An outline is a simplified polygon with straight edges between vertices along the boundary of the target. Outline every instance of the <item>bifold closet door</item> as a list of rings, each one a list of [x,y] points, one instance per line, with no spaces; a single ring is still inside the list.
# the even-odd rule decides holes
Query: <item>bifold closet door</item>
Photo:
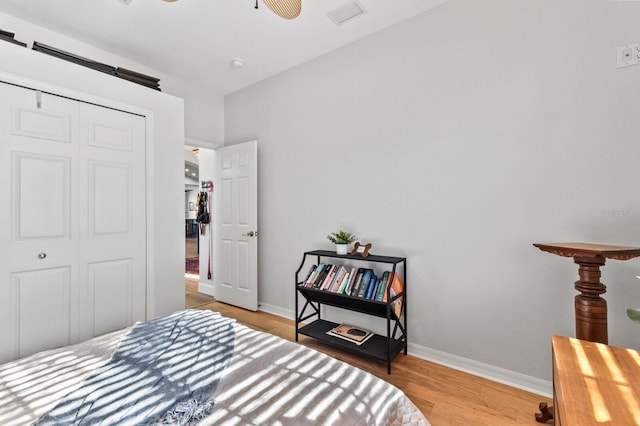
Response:
[[[69,344],[128,325],[145,317],[145,152],[144,118],[134,115],[6,84],[0,82],[0,259],[0,363],[50,348]]]

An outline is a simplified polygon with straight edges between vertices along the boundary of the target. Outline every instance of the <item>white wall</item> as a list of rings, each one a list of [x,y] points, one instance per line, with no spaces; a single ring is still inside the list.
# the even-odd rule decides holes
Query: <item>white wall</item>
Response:
[[[225,144],[259,139],[260,302],[293,311],[294,300],[293,274],[305,249],[332,248],[324,236],[340,228],[355,232],[363,242],[372,242],[375,254],[403,255],[408,258],[409,336],[412,347],[438,351],[547,381],[551,379],[551,334],[574,335],[573,301],[577,267],[571,260],[540,252],[531,243],[581,241],[640,246],[640,154],[637,120],[640,115],[640,67],[616,69],[616,46],[640,41],[640,2],[603,2],[591,0],[452,0],[441,7],[313,61],[225,97]],[[610,344],[639,348],[640,328],[625,317],[625,308],[640,305],[640,260],[609,261],[603,269],[603,281],[608,287]]]
[[[147,177],[152,186],[148,194],[148,219],[151,227],[147,229],[147,237],[151,242],[152,257],[150,261],[151,272],[148,283],[151,287],[147,315],[151,317],[166,314],[184,308],[184,250],[184,222],[182,209],[184,188],[183,136],[184,132],[184,108],[182,99],[171,96],[27,49],[7,43],[0,43],[0,73],[16,76],[22,81],[33,80],[38,88],[56,93],[63,93],[68,96],[114,107],[126,109],[130,106],[151,112],[147,149],[152,155],[147,164]]]
[[[182,80],[178,79],[139,63],[110,53],[83,42],[64,35],[38,26],[4,13],[0,13],[0,28],[16,33],[15,39],[27,43],[30,48],[34,40],[93,60],[114,66],[126,68],[162,79],[160,85],[162,91],[184,99],[184,107],[185,137],[219,143],[223,143],[224,128],[223,113],[223,97],[211,91],[202,89]]]

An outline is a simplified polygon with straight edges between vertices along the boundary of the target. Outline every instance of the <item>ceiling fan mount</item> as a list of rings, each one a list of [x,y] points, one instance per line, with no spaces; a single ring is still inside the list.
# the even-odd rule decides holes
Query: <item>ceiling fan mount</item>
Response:
[[[277,15],[283,18],[288,19],[293,19],[299,16],[301,12],[301,0],[263,0],[264,4],[266,4],[269,9]],[[174,2],[178,0],[162,0],[168,2]],[[258,0],[256,0],[255,8],[258,9]]]

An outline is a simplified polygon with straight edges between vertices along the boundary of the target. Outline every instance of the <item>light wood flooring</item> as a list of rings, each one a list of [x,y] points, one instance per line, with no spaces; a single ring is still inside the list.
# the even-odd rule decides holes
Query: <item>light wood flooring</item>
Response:
[[[551,406],[553,401],[540,396],[445,367],[408,355],[400,354],[393,362],[391,375],[386,375],[386,364],[367,358],[360,358],[334,349],[304,336],[300,336],[300,343],[325,353],[369,372],[393,384],[402,390],[426,416],[433,426],[448,425],[470,426],[479,425],[541,425],[535,421],[534,415],[540,402],[545,401]],[[211,297],[197,293],[197,280],[186,278],[187,308],[208,309],[221,312],[225,316],[231,317],[252,328],[279,336],[288,340],[294,341],[294,321],[264,312],[253,312],[215,301]]]

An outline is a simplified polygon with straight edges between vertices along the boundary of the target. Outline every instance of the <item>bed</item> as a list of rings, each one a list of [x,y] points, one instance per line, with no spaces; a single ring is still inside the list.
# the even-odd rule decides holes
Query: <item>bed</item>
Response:
[[[185,310],[95,338],[79,344],[43,352],[0,366],[0,425],[120,424],[281,425],[430,425],[424,416],[398,388],[370,374],[314,350],[269,334],[256,331],[212,311]]]

